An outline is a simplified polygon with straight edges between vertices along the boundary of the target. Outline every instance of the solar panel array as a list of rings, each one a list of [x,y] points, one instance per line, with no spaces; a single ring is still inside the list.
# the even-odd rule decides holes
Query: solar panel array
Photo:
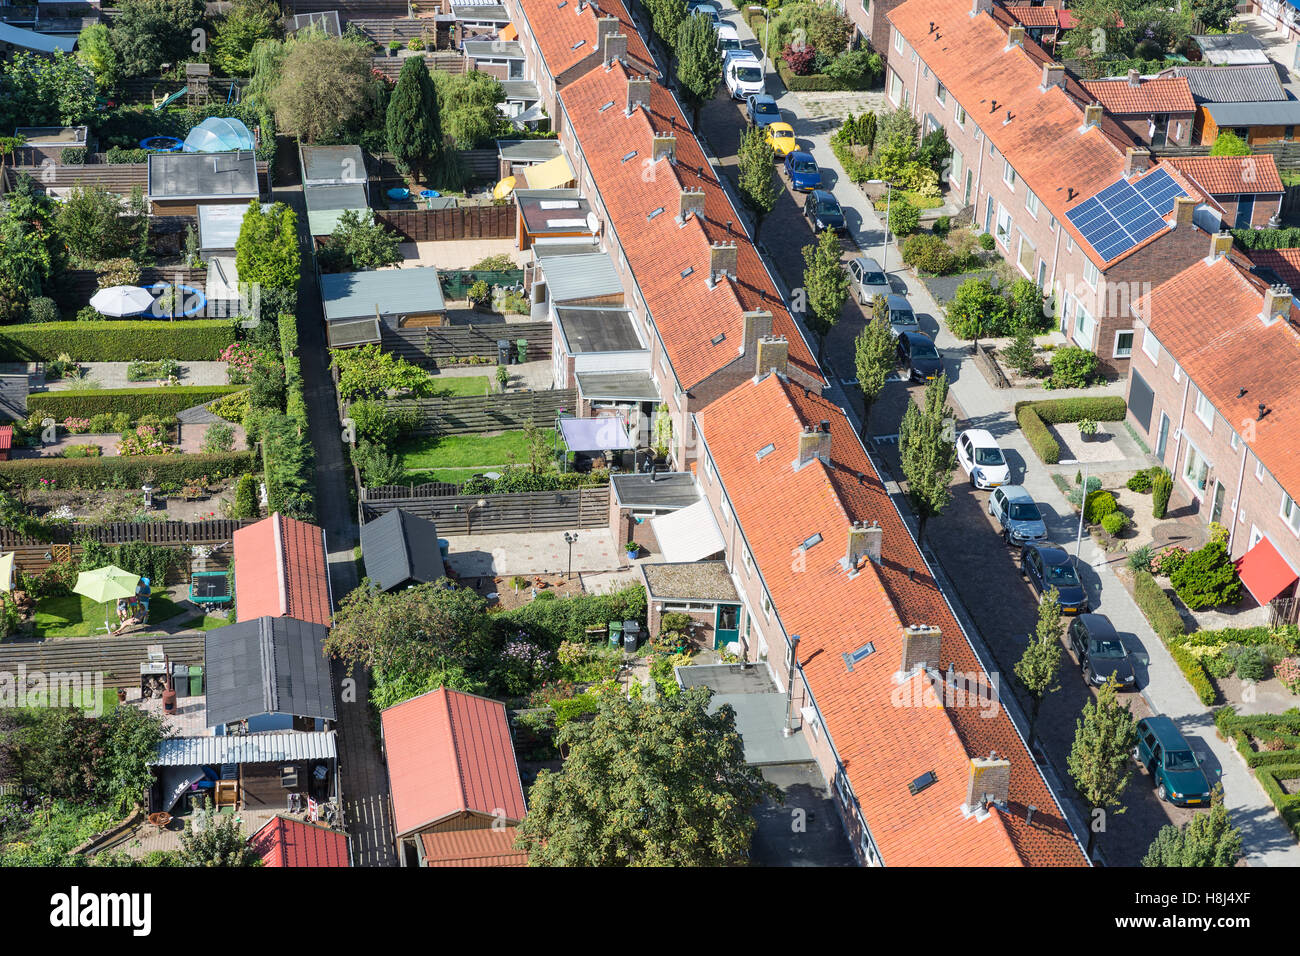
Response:
[[[1187,194],[1164,169],[1156,169],[1132,184],[1122,178],[1068,212],[1067,217],[1088,243],[1108,262],[1160,231],[1174,199]]]

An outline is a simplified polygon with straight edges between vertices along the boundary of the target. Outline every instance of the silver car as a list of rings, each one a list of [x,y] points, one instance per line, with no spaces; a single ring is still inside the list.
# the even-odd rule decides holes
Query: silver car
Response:
[[[1047,530],[1039,508],[1021,485],[1006,485],[994,489],[989,498],[988,512],[998,521],[1004,541],[1008,544],[1021,545],[1046,541]]]
[[[848,263],[849,274],[859,305],[869,305],[875,295],[890,296],[891,290],[888,279],[880,265],[876,260],[863,256],[858,256]]]
[[[918,321],[910,303],[904,296],[896,294],[890,294],[886,296],[889,313],[889,322],[892,335],[896,338],[902,331],[920,331]]]

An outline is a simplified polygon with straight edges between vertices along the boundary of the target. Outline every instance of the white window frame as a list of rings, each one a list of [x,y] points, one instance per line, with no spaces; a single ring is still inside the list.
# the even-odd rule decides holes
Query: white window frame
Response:
[[[1119,344],[1120,336],[1127,334],[1135,338],[1135,330],[1130,329],[1126,330],[1117,330],[1116,333],[1112,353],[1112,357],[1117,358],[1130,358],[1132,354],[1132,341],[1130,341],[1129,349],[1125,352],[1121,352]]]
[[[1145,328],[1141,347],[1143,352],[1151,361],[1153,365],[1158,365],[1160,346],[1158,341],[1149,328]]]
[[[752,554],[748,547],[742,546],[742,562],[748,577],[754,575],[754,564]]]
[[[1266,470],[1261,460],[1256,459],[1255,476],[1260,483],[1263,483],[1265,478]]]
[[[762,608],[766,619],[770,622],[772,618],[773,606],[770,595],[765,589],[762,596]]]
[[[1279,515],[1292,532],[1300,538],[1300,506],[1283,490]]]
[[[1182,372],[1180,364],[1175,362],[1172,373],[1173,378],[1176,383],[1180,383],[1182,379]]]
[[[1027,278],[1034,279],[1034,275],[1032,267],[1037,258],[1036,251],[1036,246],[1027,236],[1023,230],[1019,230],[1019,241],[1017,245],[1016,256],[1016,266],[1025,274]],[[1023,259],[1025,248],[1027,244],[1032,253],[1030,262],[1031,268],[1026,270]]]
[[[1048,227],[1050,232],[1054,234],[1057,228],[1057,220],[1055,216],[1049,216],[1049,223]]]
[[[722,515],[725,527],[730,527],[732,523],[732,510],[725,496],[720,500],[720,511]]]
[[[950,157],[950,170],[949,181],[959,188],[962,186],[961,177],[964,171],[964,157],[961,152],[953,146]]]
[[[1240,441],[1239,437],[1235,431],[1235,430],[1230,429],[1229,439],[1231,449],[1235,451],[1239,447]]]
[[[1002,178],[1005,185],[1014,193],[1018,177],[1014,169],[1009,162],[1004,157],[1004,168]]]
[[[1093,339],[1096,329],[1096,319],[1083,307],[1082,302],[1076,301],[1076,306],[1074,314],[1074,330],[1072,336],[1077,345],[1092,351],[1093,345]],[[1081,316],[1087,319],[1087,335],[1081,337],[1081,325],[1080,320]]]
[[[903,82],[901,77],[897,71],[890,69],[890,80],[887,92],[887,96],[891,103],[896,106],[900,103],[903,91]]]
[[[967,117],[966,111],[960,103],[956,103],[954,117],[957,126],[964,129]]]
[[[1211,400],[1198,388],[1192,385],[1195,396],[1193,404],[1196,417],[1206,426],[1207,431],[1212,433],[1216,415],[1216,411]]]
[[[1100,277],[1099,269],[1089,260],[1085,260],[1083,272],[1083,280],[1088,286],[1094,290],[1098,288]]]
[[[1010,241],[1014,227],[1014,223],[1010,213],[1002,204],[998,202],[997,213],[994,225],[995,238],[1002,247],[1009,252],[1011,251]],[[1005,231],[1003,227],[1003,222],[1004,216],[1006,221]]]
[[[704,470],[706,481],[711,484],[714,478],[714,466],[710,455],[706,453],[704,457]]]
[[[947,102],[947,91],[942,82],[936,79],[936,91],[935,98],[938,103],[946,106]]]
[[[905,52],[905,44],[904,39],[900,31],[895,27],[893,44],[895,50],[900,53]]]
[[[1031,217],[1037,220],[1039,208],[1039,200],[1035,193],[1026,186],[1025,206]]]
[[[1199,500],[1209,492],[1210,485],[1208,475],[1213,466],[1206,456],[1189,440],[1187,444],[1187,451],[1184,456],[1182,465],[1179,471],[1181,479]],[[1198,488],[1197,484],[1188,477],[1189,467],[1193,460],[1193,455],[1205,466],[1206,482],[1205,488]]]

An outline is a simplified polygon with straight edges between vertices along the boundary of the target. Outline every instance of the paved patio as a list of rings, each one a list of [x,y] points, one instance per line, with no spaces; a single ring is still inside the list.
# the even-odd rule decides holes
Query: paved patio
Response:
[[[563,574],[568,570],[569,547],[564,538],[565,531],[531,533],[458,535],[448,537],[449,547],[447,566],[462,578],[540,574]],[[572,549],[572,572],[577,573],[612,571],[627,567],[625,554],[608,528],[578,529],[578,538]]]
[[[109,389],[153,387],[158,385],[158,381],[130,381],[127,376],[128,362],[81,362],[80,367],[86,372],[82,378],[66,378],[44,383],[48,390],[55,391],[96,387]],[[227,385],[227,363],[215,361],[193,361],[181,363],[179,378],[181,385],[210,386]]]
[[[472,269],[483,259],[497,255],[509,255],[521,268],[528,255],[518,249],[514,239],[466,239],[453,241],[433,241],[407,242],[399,244],[399,251],[403,257],[401,267],[432,266],[445,270],[459,270]]]

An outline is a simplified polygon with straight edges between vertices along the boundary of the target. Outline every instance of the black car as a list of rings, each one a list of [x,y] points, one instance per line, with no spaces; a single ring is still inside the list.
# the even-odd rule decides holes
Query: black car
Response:
[[[1071,624],[1068,632],[1071,645],[1079,661],[1085,679],[1092,685],[1101,686],[1113,673],[1121,689],[1136,689],[1136,680],[1133,662],[1123,642],[1109,620],[1101,614],[1086,613],[1078,616]]]
[[[1065,550],[1049,545],[1026,545],[1021,552],[1021,572],[1029,581],[1040,599],[1052,588],[1056,588],[1062,612],[1068,614],[1083,614],[1089,610],[1089,601],[1070,556]]]
[[[941,359],[933,342],[928,336],[918,332],[902,332],[898,335],[896,349],[899,360],[906,365],[910,379],[923,382],[936,378],[943,368]]]
[[[832,193],[826,190],[816,189],[809,196],[804,205],[804,213],[816,233],[828,228],[837,233],[846,232],[846,223],[842,209]]]

